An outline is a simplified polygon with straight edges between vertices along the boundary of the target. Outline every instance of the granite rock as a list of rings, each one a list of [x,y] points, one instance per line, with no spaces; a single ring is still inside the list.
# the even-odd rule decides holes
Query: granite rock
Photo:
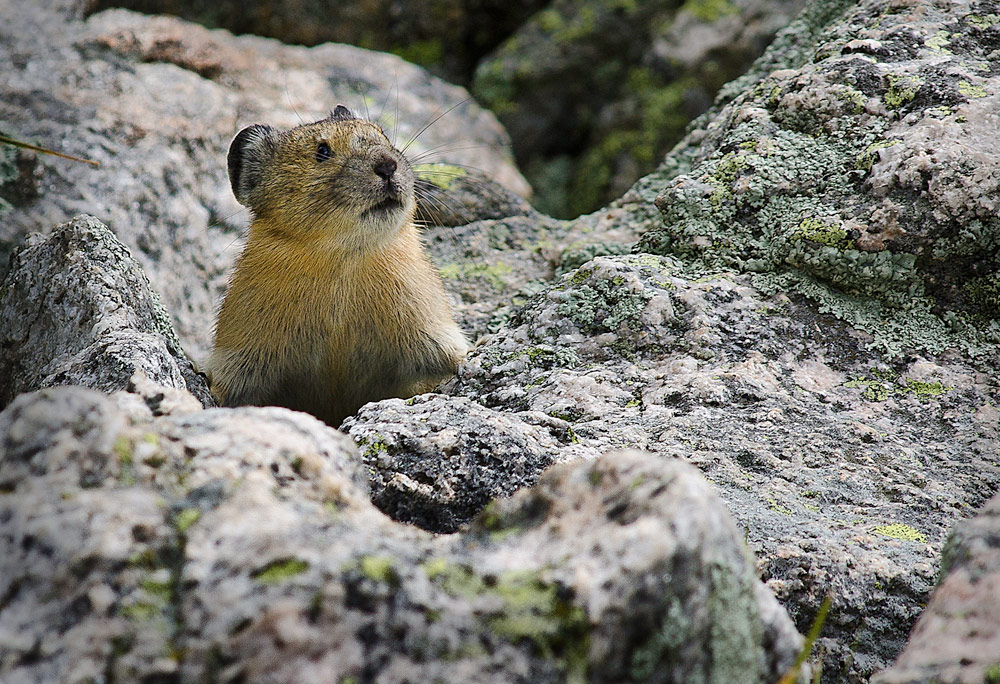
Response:
[[[463,534],[440,537],[387,519],[366,500],[366,471],[350,439],[306,415],[278,408],[208,409],[153,417],[125,393],[108,396],[79,387],[59,387],[21,396],[0,415],[0,551],[0,677],[11,684],[58,681],[369,681],[588,682],[725,680],[770,683],[791,667],[802,642],[787,616],[757,580],[740,531],[702,476],[680,461],[627,452],[553,468],[535,486],[493,506]]]
[[[160,387],[188,390],[207,406],[212,403],[204,376],[199,373],[184,352],[170,322],[169,316],[142,269],[106,226],[91,216],[80,216],[44,235],[34,234],[13,254],[11,267],[0,287],[0,406],[5,406],[19,394],[54,385],[76,384],[110,392],[126,388],[137,372]]]

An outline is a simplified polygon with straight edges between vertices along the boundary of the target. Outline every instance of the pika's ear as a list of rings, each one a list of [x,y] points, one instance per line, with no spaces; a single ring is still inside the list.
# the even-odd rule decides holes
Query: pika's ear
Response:
[[[227,158],[229,176],[234,195],[241,204],[248,207],[248,197],[260,181],[262,170],[276,148],[277,132],[273,127],[261,124],[255,124],[241,130],[232,141]]]
[[[329,120],[340,121],[351,120],[357,118],[345,105],[338,104],[332,112],[330,113]]]

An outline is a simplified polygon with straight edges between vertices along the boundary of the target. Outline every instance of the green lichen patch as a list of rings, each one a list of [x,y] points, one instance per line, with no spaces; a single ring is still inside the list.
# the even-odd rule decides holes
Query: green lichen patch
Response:
[[[1000,319],[1000,274],[993,274],[972,279],[963,285],[964,293],[976,313],[985,319]]]
[[[185,508],[178,511],[174,514],[172,523],[174,527],[179,534],[185,534],[189,528],[197,522],[201,516],[201,511],[196,508]]]
[[[870,171],[874,163],[878,161],[879,157],[878,151],[901,143],[901,140],[879,140],[870,144],[860,153],[856,157],[855,167],[860,170],[866,171]]]
[[[163,607],[147,602],[136,602],[123,607],[118,611],[119,615],[130,620],[141,621],[147,621],[157,619],[163,617]]]
[[[898,109],[909,103],[915,98],[918,91],[923,84],[923,79],[915,76],[902,76],[891,73],[886,76],[888,88],[884,98],[886,105],[892,109]]]
[[[939,382],[929,382],[903,378],[893,371],[874,369],[867,375],[852,380],[845,383],[845,387],[862,389],[862,398],[874,402],[883,402],[894,396],[902,396],[911,395],[923,400],[927,400],[939,397],[954,388]]]
[[[398,584],[399,578],[396,568],[396,563],[395,559],[389,556],[366,555],[361,557],[358,562],[358,567],[362,575],[373,581],[394,584]]]
[[[250,577],[263,584],[273,584],[283,582],[297,575],[304,573],[310,567],[308,561],[292,557],[279,559],[271,562],[251,572]]]
[[[946,46],[950,44],[949,38],[951,34],[947,31],[939,30],[931,37],[925,41],[925,45],[934,53],[944,56],[949,56],[953,54]]]
[[[413,172],[417,178],[428,182],[441,189],[446,191],[450,189],[457,180],[468,175],[468,172],[462,167],[450,164],[442,163],[424,163],[413,165]]]
[[[358,448],[362,451],[363,459],[369,461],[375,458],[380,454],[388,452],[388,445],[384,440],[364,438],[357,441]]]
[[[734,576],[732,568],[713,563],[703,571],[710,580],[708,593],[704,600],[710,616],[712,652],[709,670],[705,675],[705,681],[718,682],[761,682],[761,629],[749,574],[744,577]],[[670,594],[669,589],[661,599],[665,607],[659,624],[654,627],[647,639],[633,650],[629,671],[632,681],[658,681],[657,675],[678,661],[684,649],[696,635],[692,634],[695,627],[682,598]]]
[[[816,218],[807,217],[802,220],[796,232],[792,235],[792,240],[807,240],[814,243],[824,245],[838,249],[852,249],[856,246],[854,240],[850,238],[846,230],[837,223],[828,223]]]
[[[451,563],[441,558],[427,560],[421,567],[431,581],[450,595],[472,601],[486,597],[500,600],[499,605],[492,601],[484,605],[485,622],[491,632],[505,640],[518,644],[528,644],[545,658],[555,660],[565,673],[567,682],[586,682],[587,654],[591,625],[583,608],[572,603],[558,584],[543,579],[541,573],[535,570],[511,571],[495,576],[482,577],[469,566]]]
[[[558,313],[570,319],[586,332],[593,334],[604,332],[619,332],[623,326],[637,331],[641,329],[641,315],[653,295],[644,289],[631,287],[623,276],[601,277],[591,277],[591,270],[581,270],[572,275],[569,282],[575,286],[566,291],[566,297],[557,307]]]
[[[974,99],[983,98],[988,95],[986,89],[981,86],[975,85],[966,80],[959,80],[957,86],[959,93],[967,97]]]
[[[1000,14],[990,13],[991,14],[977,15],[966,15],[966,21],[979,29],[987,29],[1000,23]]]
[[[723,17],[733,15],[739,13],[739,7],[729,0],[686,0],[681,7],[681,11],[685,11],[690,13],[702,21],[711,23],[716,21]]]
[[[480,263],[462,263],[452,262],[440,265],[439,271],[442,277],[449,280],[462,280],[471,278],[488,283],[494,289],[499,291],[507,289],[508,284],[507,277],[513,272],[513,268],[506,263],[498,262],[494,264]]]
[[[926,536],[918,530],[908,525],[900,523],[894,523],[876,527],[871,531],[875,534],[894,539],[905,541],[910,541],[923,544],[926,543]]]

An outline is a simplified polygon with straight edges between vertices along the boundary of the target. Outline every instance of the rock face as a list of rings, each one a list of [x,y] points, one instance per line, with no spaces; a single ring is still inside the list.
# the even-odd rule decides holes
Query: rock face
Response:
[[[557,453],[565,460],[583,457],[597,458],[598,451],[580,445],[569,423],[541,412],[513,415],[495,412],[467,399],[434,395],[423,395],[406,401],[395,399],[370,404],[341,426],[357,443],[371,472],[372,502],[395,520],[413,523],[434,532],[452,532],[475,516],[490,500],[508,496],[521,487],[533,485],[542,471],[552,463]]]
[[[525,195],[531,191],[512,163],[507,136],[494,117],[469,100],[467,91],[447,84],[396,57],[334,44],[309,49],[282,45],[272,40],[213,31],[169,17],[147,17],[122,10],[97,13],[82,22],[72,18],[73,0],[55,0],[45,3],[0,3],[0,57],[6,65],[0,102],[0,130],[12,136],[99,161],[101,168],[0,148],[0,212],[0,264],[6,264],[9,251],[29,232],[46,231],[80,213],[93,214],[111,227],[145,270],[173,319],[181,342],[197,362],[209,352],[216,307],[222,297],[249,215],[232,197],[225,160],[230,140],[242,126],[259,121],[285,128],[324,117],[338,102],[377,119],[401,146],[415,136],[406,153],[418,164],[443,161],[479,169],[507,189]],[[427,178],[440,181],[440,169],[431,168]],[[38,40],[39,27],[44,27],[45,41]]]
[[[688,122],[709,107],[719,87],[742,72],[804,4],[802,0],[657,0],[606,2],[602,0],[430,1],[370,0],[364,3],[334,3],[305,0],[256,2],[251,6],[232,0],[76,0],[86,12],[118,6],[143,12],[173,14],[210,26],[308,45],[332,41],[389,51],[464,86],[474,81],[475,96],[495,110],[514,134],[519,158],[539,191],[539,208],[554,215],[575,216],[620,196],[640,175],[652,170],[665,152],[681,137]]]
[[[0,288],[0,406],[5,406],[19,394],[54,385],[75,384],[110,392],[126,388],[137,371],[159,386],[191,391],[205,405],[212,404],[206,383],[183,352],[167,313],[145,275],[128,251],[102,223],[92,217],[82,216],[62,225],[47,236],[33,235],[13,255],[10,269]]]
[[[306,415],[277,408],[213,409],[153,417],[133,396],[68,387],[22,395],[0,415],[0,546],[0,644],[0,677],[11,684],[54,681],[436,681],[527,682],[716,681],[775,682],[792,664],[801,641],[785,614],[754,576],[741,534],[707,483],[688,465],[628,451],[550,470],[538,486],[494,506],[461,536],[440,537],[389,521],[366,500],[365,473],[351,440]]]
[[[878,675],[873,681],[879,684],[909,684],[937,682],[941,684],[990,683],[1000,681],[1000,624],[997,619],[1000,607],[1000,495],[993,498],[974,519],[960,523],[950,536],[944,550],[941,571],[941,581],[926,609],[914,629],[906,648],[891,669]]]
[[[752,282],[769,291],[798,291],[820,301],[820,306],[873,335],[878,345],[895,355],[907,347],[936,352],[954,345],[973,354],[995,353],[1000,334],[997,316],[1000,173],[997,169],[1000,90],[997,45],[1000,29],[989,4],[896,3],[888,13],[883,2],[850,3],[840,17],[837,2],[817,2],[761,62],[772,72],[757,71],[739,84],[746,89],[673,153],[672,176],[656,201],[664,219],[661,227],[644,235],[641,250],[686,256],[709,271],[733,269],[758,273]]]
[[[967,361],[913,357],[888,363],[865,348],[868,337],[801,301],[763,295],[744,276],[722,275],[695,280],[685,278],[681,262],[647,255],[599,257],[568,274],[513,315],[508,325],[479,344],[463,367],[455,391],[499,412],[536,412],[567,421],[579,443],[600,452],[628,444],[695,463],[713,483],[746,530],[764,578],[806,632],[824,595],[834,592],[833,611],[821,638],[827,681],[863,681],[898,653],[934,582],[937,557],[952,521],[981,506],[998,487],[996,378]]]
[[[537,191],[539,209],[558,216],[577,216],[618,197],[641,175],[650,172],[682,135],[687,124],[711,104],[719,87],[742,72],[804,3],[799,0],[658,0],[638,2],[606,2],[602,0],[555,0],[525,23],[479,65],[471,90],[494,111],[512,134],[518,159]]]

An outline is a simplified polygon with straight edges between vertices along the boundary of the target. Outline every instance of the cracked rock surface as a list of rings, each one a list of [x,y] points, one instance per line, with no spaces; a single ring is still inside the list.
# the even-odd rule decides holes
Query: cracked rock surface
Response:
[[[496,504],[462,534],[441,537],[390,521],[368,502],[365,472],[351,439],[306,415],[277,408],[193,410],[155,417],[126,392],[108,396],[82,388],[64,386],[21,396],[0,415],[0,545],[0,597],[0,675],[11,684],[58,681],[352,681],[598,682],[723,680],[771,683],[791,666],[802,640],[774,599],[756,579],[741,533],[704,479],[682,462],[628,451],[551,469],[535,487]]]
[[[19,394],[44,387],[69,384],[81,385],[109,392],[124,389],[138,371],[160,386],[191,391],[205,405],[213,404],[205,381],[184,353],[160,299],[137,262],[105,225],[91,216],[81,216],[54,229],[49,235],[32,235],[13,255],[10,270],[0,286],[0,406],[5,406]]]

